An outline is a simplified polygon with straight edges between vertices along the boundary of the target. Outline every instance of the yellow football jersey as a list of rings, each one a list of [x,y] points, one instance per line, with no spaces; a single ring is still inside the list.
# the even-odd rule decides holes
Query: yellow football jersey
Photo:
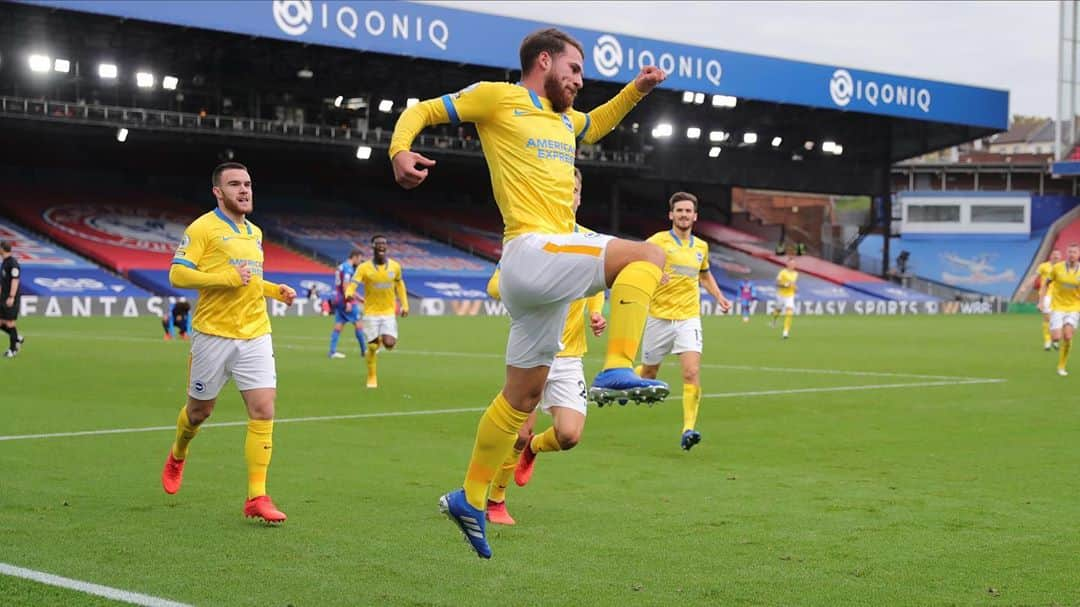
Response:
[[[403,112],[396,125],[389,151],[390,157],[410,147],[414,139],[424,127],[446,123],[471,122],[476,124],[491,177],[493,193],[504,222],[504,242],[524,233],[568,234],[574,227],[573,192],[575,182],[573,169],[579,142],[593,143],[609,133],[642,97],[631,82],[612,99],[587,114],[571,109],[564,113],[554,113],[549,101],[521,85],[491,82],[479,82],[457,93],[421,102]]]
[[[232,287],[214,287],[200,288],[192,324],[193,328],[201,333],[236,339],[251,339],[271,332],[271,326],[266,307],[263,273],[262,231],[246,219],[243,226],[238,226],[219,209],[215,208],[197,219],[188,226],[171,263],[212,274],[225,272],[246,262],[252,274],[248,285]]]
[[[364,288],[364,314],[375,316],[392,316],[396,314],[395,303],[395,298],[400,301],[402,310],[408,312],[408,302],[406,289],[402,274],[401,266],[398,262],[388,258],[385,264],[378,266],[371,260],[362,263],[357,267],[351,284],[347,289],[346,295],[350,297],[356,292],[358,286],[362,284]]]
[[[1047,261],[1040,264],[1037,268],[1037,273],[1040,278],[1042,284],[1048,284],[1046,294],[1053,296],[1054,284],[1051,280],[1053,272],[1053,263]]]
[[[709,269],[709,251],[707,243],[691,234],[688,240],[682,240],[671,230],[655,233],[646,241],[661,246],[665,253],[664,273],[669,276],[668,282],[658,287],[650,304],[649,314],[657,318],[672,320],[684,320],[700,316],[700,273]]]
[[[1051,284],[1055,285],[1051,302],[1051,310],[1058,312],[1080,312],[1080,264],[1072,268],[1068,267],[1067,262],[1059,262],[1053,265],[1052,272],[1050,276]]]
[[[795,295],[798,272],[794,270],[789,270],[785,268],[779,272],[776,279],[777,293],[780,297],[791,297]]]

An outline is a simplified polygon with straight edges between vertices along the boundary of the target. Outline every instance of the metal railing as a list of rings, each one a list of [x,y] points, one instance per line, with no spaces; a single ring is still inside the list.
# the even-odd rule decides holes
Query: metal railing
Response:
[[[263,119],[247,117],[198,114],[156,109],[88,104],[42,99],[0,96],[0,116],[55,122],[86,124],[155,131],[211,134],[221,136],[239,137],[350,146],[366,145],[384,150],[389,148],[392,131],[378,127],[365,130],[346,127]],[[475,156],[483,154],[479,139],[423,132],[414,142],[414,148]],[[578,150],[578,160],[589,163],[630,167],[640,167],[646,165],[644,152],[610,151],[598,146],[585,146]]]

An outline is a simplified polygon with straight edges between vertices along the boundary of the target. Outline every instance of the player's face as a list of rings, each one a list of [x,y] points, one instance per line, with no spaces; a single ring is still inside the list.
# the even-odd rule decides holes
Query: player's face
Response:
[[[581,179],[575,176],[575,184],[573,192],[573,210],[575,214],[580,206],[581,202],[581,195],[582,183]]]
[[[378,238],[373,243],[373,250],[375,254],[381,256],[385,256],[388,248],[388,241],[382,238]]]
[[[789,259],[786,264],[786,269],[793,271],[794,271],[796,267],[796,263],[794,259]]]
[[[681,230],[687,230],[691,229],[697,218],[697,212],[695,211],[694,202],[687,200],[676,202],[674,207],[669,213],[669,218],[672,222],[673,226]]]
[[[1080,261],[1080,246],[1070,246],[1067,250],[1067,259],[1070,264],[1074,264]]]
[[[1051,254],[1050,259],[1051,263],[1057,263],[1061,261],[1062,255],[1060,251],[1054,250]]]
[[[251,178],[246,170],[238,169],[226,169],[220,176],[219,181],[220,185],[213,188],[214,195],[226,209],[235,214],[245,215],[253,211],[253,190]]]
[[[551,102],[553,110],[557,113],[561,113],[571,108],[578,93],[583,86],[583,57],[576,47],[570,45],[566,45],[563,52],[551,57],[543,53],[540,58],[549,57],[544,83],[545,96]]]

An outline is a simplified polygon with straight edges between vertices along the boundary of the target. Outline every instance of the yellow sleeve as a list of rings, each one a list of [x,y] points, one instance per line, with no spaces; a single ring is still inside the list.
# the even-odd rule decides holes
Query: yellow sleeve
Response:
[[[495,271],[489,280],[487,284],[486,290],[488,294],[492,299],[499,300],[502,298],[499,289],[499,284],[500,270],[497,266]]]
[[[784,280],[784,271],[782,270],[783,271],[779,272],[776,278],[776,284],[779,286],[783,287],[784,285],[783,278]]]
[[[280,285],[269,281],[263,280],[263,296],[272,298],[276,300],[283,301],[280,292]]]
[[[702,240],[698,239],[702,244],[703,248],[703,256],[702,263],[700,269],[701,273],[702,272],[708,271],[710,267],[709,262],[709,250],[708,243]]]
[[[588,311],[590,315],[596,313],[602,313],[605,300],[605,291],[601,290],[596,294],[588,298],[586,305]]]
[[[402,274],[400,264],[397,264],[397,270],[395,284],[395,292],[397,297],[401,304],[401,309],[406,312],[409,310],[406,286]]]
[[[665,238],[667,234],[664,232],[658,232],[649,237],[646,242],[663,246]]]
[[[630,82],[614,97],[586,114],[572,109],[570,115],[575,127],[576,136],[578,143],[595,143],[611,132],[645,95],[638,91],[633,82]]]
[[[206,244],[205,231],[200,229],[196,223],[188,226],[183,235],[182,239],[175,252],[173,257],[172,264],[178,264],[194,270],[197,270],[204,253]]]
[[[355,296],[359,285],[362,284],[363,278],[363,265],[360,265],[355,271],[352,279],[345,291],[345,296],[348,300]]]
[[[481,123],[492,114],[502,93],[502,89],[497,82],[478,82],[458,92],[418,103],[405,110],[398,119],[393,133],[388,155],[392,158],[399,152],[410,149],[414,139],[425,127],[448,123],[470,122]]]
[[[231,269],[216,273],[209,273],[200,271],[190,266],[183,264],[174,261],[170,269],[169,276],[170,284],[176,288],[191,289],[196,289],[214,287],[238,287],[242,285],[241,277],[235,269]]]

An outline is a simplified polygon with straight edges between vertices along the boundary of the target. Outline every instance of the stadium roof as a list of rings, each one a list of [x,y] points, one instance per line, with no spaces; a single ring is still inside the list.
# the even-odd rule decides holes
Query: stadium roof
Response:
[[[878,193],[887,188],[891,163],[1007,129],[1009,92],[856,69],[847,66],[814,64],[566,26],[585,46],[587,85],[576,105],[590,109],[635,76],[643,63],[656,63],[671,73],[660,92],[634,110],[621,130],[601,143],[607,149],[644,144],[649,166],[633,175],[641,179],[823,192]],[[512,79],[518,67],[518,47],[524,35],[550,24],[409,2],[224,0],[212,3],[184,1],[19,0],[25,10],[13,11],[7,34],[10,53],[29,40],[57,35],[65,27],[67,44],[159,63],[207,75],[218,91],[254,82],[269,83],[286,94],[331,97],[344,89],[369,91],[398,98],[436,96],[481,79]],[[652,126],[671,123],[674,136],[664,139],[647,137]],[[737,97],[737,108],[712,108],[712,95]],[[316,78],[298,82],[297,69],[310,61]],[[681,103],[685,91],[702,95],[704,103]],[[825,141],[835,142],[843,155],[822,152]],[[713,130],[728,136],[721,144],[708,141]],[[701,132],[697,138],[682,135],[693,128]],[[723,155],[711,156],[713,146],[723,147]],[[743,143],[750,132],[758,142]],[[100,22],[115,17],[114,27]]]
[[[815,107],[932,121],[1002,130],[1008,127],[1008,91],[991,89],[701,47],[567,26],[563,28],[583,42],[587,57],[587,77],[624,83],[634,77],[642,64],[657,64],[670,74],[664,88]],[[424,4],[380,1],[373,2],[273,1],[226,0],[214,2],[211,10],[205,2],[192,1],[102,0],[22,0],[30,4],[244,34],[390,54],[510,69],[517,68],[517,50],[524,35],[550,24]]]

